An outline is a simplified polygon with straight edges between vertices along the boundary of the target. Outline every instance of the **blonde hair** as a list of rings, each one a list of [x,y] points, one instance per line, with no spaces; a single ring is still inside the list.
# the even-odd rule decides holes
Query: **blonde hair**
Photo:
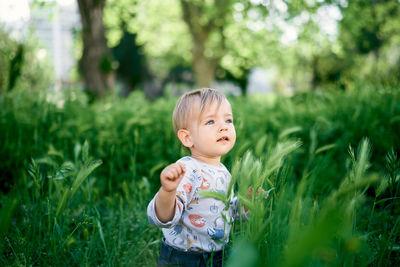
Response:
[[[196,100],[200,100],[200,114],[202,114],[205,106],[217,100],[218,102],[218,107],[226,97],[218,91],[214,89],[208,88],[202,88],[187,92],[180,97],[177,103],[173,112],[173,127],[176,134],[180,129],[186,129],[188,120],[189,119]]]

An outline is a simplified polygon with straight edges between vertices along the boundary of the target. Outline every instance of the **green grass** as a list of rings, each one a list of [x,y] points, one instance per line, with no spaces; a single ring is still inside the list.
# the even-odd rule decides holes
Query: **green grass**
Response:
[[[231,98],[237,133],[237,145],[223,160],[234,176],[232,185],[239,198],[251,211],[247,221],[237,221],[232,228],[230,247],[232,252],[227,266],[297,266],[391,266],[400,264],[400,204],[400,162],[398,154],[400,150],[400,91],[396,88],[362,85],[347,92],[331,91],[298,94],[290,98],[280,97],[265,98],[257,96]],[[61,93],[39,92],[33,94],[17,91],[0,94],[0,157],[0,179],[4,189],[0,196],[0,265],[5,266],[67,266],[155,266],[162,232],[147,222],[146,206],[160,185],[159,174],[164,165],[176,160],[187,153],[180,145],[172,130],[171,115],[176,97],[166,97],[149,103],[139,91],[124,99],[108,98],[89,105],[81,92],[72,89]],[[264,188],[269,194],[267,198],[253,190],[252,196],[247,196],[248,186]]]

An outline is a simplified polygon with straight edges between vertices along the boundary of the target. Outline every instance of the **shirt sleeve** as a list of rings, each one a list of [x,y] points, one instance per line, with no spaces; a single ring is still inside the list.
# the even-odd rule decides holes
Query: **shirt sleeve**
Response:
[[[185,162],[181,163],[185,164],[186,170],[185,174],[182,180],[178,186],[176,192],[176,200],[175,213],[173,218],[169,221],[164,223],[159,220],[156,214],[155,209],[155,205],[158,192],[150,202],[147,208],[147,213],[149,222],[154,225],[161,228],[172,228],[178,224],[182,216],[185,211],[186,206],[190,203],[197,188],[196,184],[200,177],[198,171],[194,169],[191,165]]]
[[[158,195],[158,192],[154,197],[149,204],[147,208],[147,213],[149,222],[154,225],[161,228],[170,228],[175,226],[178,222],[181,217],[183,208],[183,204],[177,199],[176,198],[175,211],[174,216],[171,221],[165,222],[161,222],[158,218],[156,214],[155,207],[156,199]]]

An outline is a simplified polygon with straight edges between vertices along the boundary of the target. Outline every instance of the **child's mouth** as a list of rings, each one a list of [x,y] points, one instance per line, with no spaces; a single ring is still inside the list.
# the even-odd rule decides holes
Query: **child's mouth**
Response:
[[[229,138],[226,136],[224,136],[220,138],[216,141],[219,142],[225,142],[229,141]]]

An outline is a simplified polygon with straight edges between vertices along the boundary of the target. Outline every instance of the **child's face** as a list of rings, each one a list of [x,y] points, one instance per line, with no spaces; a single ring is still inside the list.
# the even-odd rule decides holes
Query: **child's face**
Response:
[[[200,104],[198,100],[196,104],[193,108],[191,120],[188,126],[188,129],[192,146],[190,148],[193,157],[197,157],[205,160],[209,159],[220,160],[220,157],[230,151],[234,145],[236,140],[236,134],[233,122],[233,117],[231,107],[228,101],[224,99],[219,106],[217,101],[207,104],[201,115],[199,108]]]

